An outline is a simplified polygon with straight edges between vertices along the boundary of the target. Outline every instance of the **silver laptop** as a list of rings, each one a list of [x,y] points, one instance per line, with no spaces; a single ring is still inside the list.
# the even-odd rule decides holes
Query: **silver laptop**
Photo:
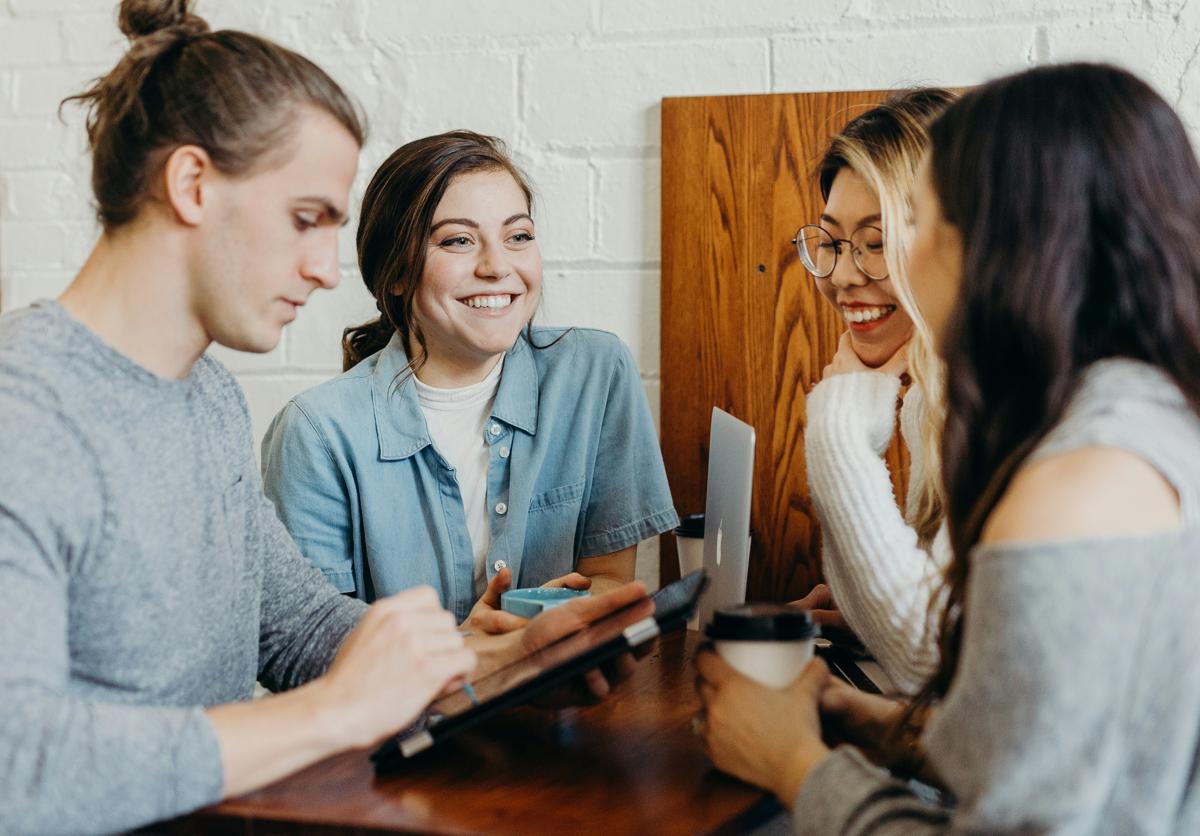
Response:
[[[699,627],[704,630],[716,609],[745,602],[750,546],[750,517],[753,479],[755,428],[714,407],[711,422],[706,500],[703,566],[710,579],[710,585],[699,606]]]

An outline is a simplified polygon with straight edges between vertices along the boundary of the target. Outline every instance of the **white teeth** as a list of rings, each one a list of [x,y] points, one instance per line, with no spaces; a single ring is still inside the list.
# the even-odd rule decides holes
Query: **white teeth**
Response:
[[[495,309],[508,307],[511,304],[513,296],[509,295],[487,295],[467,298],[463,302],[473,308],[490,308]]]
[[[893,312],[897,308],[893,305],[870,307],[858,307],[854,308],[846,307],[842,307],[843,318],[848,322],[857,323],[869,322],[877,320]]]

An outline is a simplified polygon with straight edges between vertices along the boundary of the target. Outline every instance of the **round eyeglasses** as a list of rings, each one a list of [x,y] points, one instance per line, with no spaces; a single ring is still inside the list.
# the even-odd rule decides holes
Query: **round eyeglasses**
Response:
[[[814,277],[820,279],[828,278],[833,273],[843,245],[849,245],[851,258],[859,270],[870,280],[877,281],[887,278],[888,270],[884,254],[883,231],[875,226],[863,226],[855,230],[848,239],[836,239],[820,225],[810,224],[801,227],[792,241],[796,248],[801,261]]]

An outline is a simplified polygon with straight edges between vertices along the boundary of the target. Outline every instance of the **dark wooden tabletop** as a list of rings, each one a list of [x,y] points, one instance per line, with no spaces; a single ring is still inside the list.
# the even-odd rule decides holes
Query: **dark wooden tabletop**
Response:
[[[691,733],[690,722],[698,707],[691,657],[698,640],[692,631],[663,637],[640,663],[635,674],[599,705],[553,711],[529,708],[511,710],[417,756],[390,775],[376,777],[366,751],[351,751],[324,761],[271,786],[172,823],[174,833],[235,834],[304,834],[401,832],[519,834],[555,833],[660,834],[746,831],[779,810],[773,797],[715,771],[705,756],[701,740]]]

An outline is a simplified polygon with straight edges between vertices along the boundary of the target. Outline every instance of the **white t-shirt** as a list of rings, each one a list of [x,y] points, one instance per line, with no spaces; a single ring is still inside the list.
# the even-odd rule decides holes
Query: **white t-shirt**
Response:
[[[485,561],[490,545],[490,528],[487,507],[487,478],[490,452],[484,436],[485,425],[490,417],[500,380],[503,363],[503,357],[481,382],[464,387],[450,389],[431,387],[414,377],[417,396],[434,445],[438,451],[455,470],[463,503],[467,528],[475,559],[473,576],[475,597],[481,596],[486,587]]]

